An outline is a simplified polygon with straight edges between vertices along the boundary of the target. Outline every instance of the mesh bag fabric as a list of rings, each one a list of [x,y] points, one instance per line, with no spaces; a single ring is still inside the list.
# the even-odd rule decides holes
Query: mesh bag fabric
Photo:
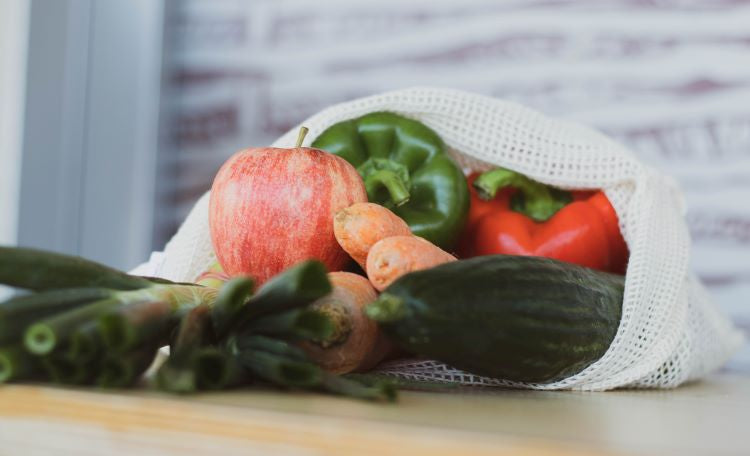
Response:
[[[689,271],[690,241],[684,217],[685,207],[681,192],[673,180],[640,162],[627,149],[592,129],[570,122],[549,118],[517,104],[460,91],[430,88],[412,88],[363,98],[333,106],[301,123],[310,129],[305,145],[334,123],[376,111],[391,111],[419,120],[437,132],[447,144],[450,153],[463,167],[482,170],[496,165],[512,169],[543,183],[570,189],[602,188],[618,214],[621,230],[630,250],[621,322],[613,343],[602,358],[578,374],[558,382],[546,384],[518,384],[472,375],[431,360],[403,360],[380,365],[381,372],[417,380],[455,382],[471,385],[501,385],[539,389],[607,390],[623,386],[669,388],[704,375],[720,366],[742,342],[742,336],[712,301],[701,284]],[[211,245],[208,224],[208,197],[207,193],[196,204],[163,253],[155,254],[140,270],[175,281],[192,281],[215,260]],[[292,147],[299,127],[295,127],[272,144],[278,147]]]

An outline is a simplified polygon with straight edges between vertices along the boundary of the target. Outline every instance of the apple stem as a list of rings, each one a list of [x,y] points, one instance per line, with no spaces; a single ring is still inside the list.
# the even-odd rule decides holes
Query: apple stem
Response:
[[[303,126],[300,129],[297,139],[295,148],[296,147],[298,148],[302,146],[302,143],[305,137],[308,132],[309,131],[307,127]]]

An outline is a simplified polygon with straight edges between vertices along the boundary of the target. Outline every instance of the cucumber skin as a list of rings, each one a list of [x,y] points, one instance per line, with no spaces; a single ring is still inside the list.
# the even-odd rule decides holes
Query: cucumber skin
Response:
[[[80,257],[29,248],[0,246],[0,283],[14,287],[37,291],[58,289],[87,287],[108,288],[118,290],[131,290],[149,287],[154,283],[145,278],[130,275],[118,270]]]
[[[444,264],[431,269],[410,273],[398,279],[384,293],[401,299],[406,306],[400,319],[379,323],[388,336],[405,350],[434,359],[475,374],[517,382],[546,383],[558,381],[578,373],[603,356],[614,338],[620,322],[625,278],[546,258],[502,255],[480,257]]]

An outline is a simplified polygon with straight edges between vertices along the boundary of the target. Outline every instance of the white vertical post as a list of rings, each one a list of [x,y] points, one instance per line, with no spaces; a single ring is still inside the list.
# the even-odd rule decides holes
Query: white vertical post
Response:
[[[17,241],[18,217],[19,203],[24,104],[29,2],[28,0],[6,1],[0,2],[0,70],[0,134],[0,245],[14,245]],[[0,301],[10,294],[10,289],[0,285]]]
[[[125,2],[100,2],[93,0],[30,1],[29,11],[27,71],[21,176],[17,244],[79,255],[123,269],[131,268],[148,257],[153,229],[155,164],[158,145],[163,3],[149,0],[132,0]]]
[[[0,244],[15,244],[17,240],[17,229],[23,124],[28,23],[29,0],[17,0],[9,2],[0,2],[0,75],[0,165],[0,228]]]

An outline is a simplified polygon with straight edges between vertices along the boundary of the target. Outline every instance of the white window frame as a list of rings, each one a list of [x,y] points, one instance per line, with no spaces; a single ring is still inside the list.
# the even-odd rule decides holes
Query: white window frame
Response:
[[[159,126],[164,3],[150,0],[129,0],[125,2],[104,2],[92,0],[32,0],[29,15],[27,78],[23,135],[23,152],[18,219],[18,244],[81,255],[119,268],[128,269],[145,260],[151,248]]]

